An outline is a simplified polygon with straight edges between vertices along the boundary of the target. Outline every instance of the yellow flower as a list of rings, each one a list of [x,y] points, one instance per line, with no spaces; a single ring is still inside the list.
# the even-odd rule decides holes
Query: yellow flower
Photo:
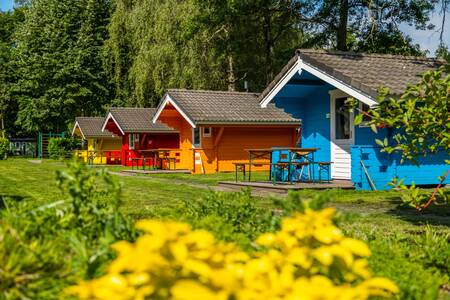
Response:
[[[66,293],[82,299],[103,300],[143,300],[150,297],[163,299],[170,298],[177,300],[218,299],[257,300],[261,299],[274,300],[318,300],[365,300],[372,296],[388,296],[399,292],[397,286],[389,280],[382,278],[372,278],[366,258],[370,255],[370,250],[364,242],[350,238],[346,238],[333,222],[334,209],[315,211],[308,209],[303,213],[283,220],[281,231],[263,234],[255,241],[265,249],[260,252],[246,253],[233,244],[216,241],[210,232],[202,230],[193,230],[187,225],[182,223],[147,220],[139,221],[137,227],[146,232],[133,243],[119,242],[112,247],[117,251],[117,258],[111,263],[105,276],[67,288]],[[359,284],[355,283],[364,280]]]
[[[181,280],[177,282],[171,289],[171,293],[174,300],[214,300],[218,299],[218,295],[208,288],[195,281],[191,280]],[[226,299],[225,297],[221,299]]]
[[[362,241],[350,238],[344,238],[340,243],[341,246],[357,255],[361,257],[367,257],[371,255],[371,252],[367,245],[363,242]]]

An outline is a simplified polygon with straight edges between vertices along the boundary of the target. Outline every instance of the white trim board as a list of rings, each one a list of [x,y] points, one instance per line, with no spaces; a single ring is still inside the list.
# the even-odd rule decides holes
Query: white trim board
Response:
[[[111,112],[109,112],[106,118],[102,127],[102,132],[105,132],[106,126],[109,120],[112,119],[113,121],[117,126],[122,134],[123,135],[125,135],[124,131],[122,129],[119,124],[115,119]]]
[[[186,113],[180,108],[170,96],[171,95],[167,94],[166,95],[163,100],[158,107],[158,109],[154,116],[152,120],[153,123],[156,123],[160,115],[166,106],[167,104],[171,104],[183,117],[193,128],[196,128],[196,126],[192,119],[188,117]]]
[[[335,137],[335,117],[336,119],[335,110],[335,100],[341,98],[349,97],[350,96],[339,89],[329,91],[330,97],[330,159],[332,163],[330,168],[331,174],[331,179],[343,179],[347,180],[351,179],[351,158],[350,147],[355,143],[355,139],[354,113],[350,112],[349,118],[350,138],[337,140]]]
[[[298,60],[279,82],[275,86],[264,98],[260,103],[261,107],[265,108],[273,99],[278,93],[297,72],[301,73],[302,69],[308,72],[322,80],[332,85],[338,89],[346,93],[352,97],[371,106],[372,106],[378,103],[370,97],[356,90],[350,86],[332,77],[319,69],[312,66],[306,63],[298,57]]]
[[[85,136],[78,122],[79,121],[76,121],[73,128],[72,132],[72,136],[73,136],[76,128],[78,127],[82,135],[82,137],[85,141],[86,140]]]

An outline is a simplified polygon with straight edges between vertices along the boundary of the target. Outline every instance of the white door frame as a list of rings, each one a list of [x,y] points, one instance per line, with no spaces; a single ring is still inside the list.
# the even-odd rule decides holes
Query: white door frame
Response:
[[[339,98],[348,97],[352,97],[340,90],[336,89],[329,91],[330,97],[330,155],[332,164],[331,165],[331,176],[333,179],[335,163],[335,159],[336,161],[335,154],[335,148],[344,145],[353,145],[355,141],[354,113],[350,111],[350,139],[343,139],[337,140],[335,137],[335,121],[336,117],[335,112],[335,100]],[[350,155],[348,165],[348,172],[349,176],[345,178],[341,177],[337,179],[351,179],[351,157]]]

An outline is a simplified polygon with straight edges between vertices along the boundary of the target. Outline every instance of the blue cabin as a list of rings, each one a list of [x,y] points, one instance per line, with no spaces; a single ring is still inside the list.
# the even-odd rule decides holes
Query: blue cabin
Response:
[[[331,162],[330,174],[332,179],[351,180],[356,189],[362,190],[379,189],[377,190],[389,189],[392,178],[404,179],[405,184],[429,185],[438,183],[438,177],[447,171],[449,167],[443,160],[449,159],[447,152],[421,158],[418,165],[406,162],[400,164],[400,155],[396,154],[389,155],[380,151],[380,147],[376,145],[375,140],[389,137],[392,133],[387,129],[381,129],[375,134],[364,122],[356,127],[353,123],[354,115],[345,108],[345,101],[350,97],[359,100],[360,111],[365,111],[377,103],[377,92],[380,86],[388,87],[393,95],[400,95],[408,84],[420,81],[418,75],[441,66],[444,62],[436,59],[374,54],[358,54],[354,53],[312,50],[298,50],[296,54],[268,86],[260,96],[260,105],[264,107],[272,103],[301,120],[301,137],[297,146],[304,148],[319,148],[315,154],[315,161]],[[445,183],[450,183],[450,178],[447,178]],[[316,177],[319,171],[315,170]]]

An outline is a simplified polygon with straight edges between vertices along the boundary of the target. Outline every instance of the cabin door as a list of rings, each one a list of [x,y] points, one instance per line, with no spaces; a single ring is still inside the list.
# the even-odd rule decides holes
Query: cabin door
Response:
[[[347,97],[339,94],[339,90],[331,94],[331,148],[331,177],[334,179],[342,179],[351,180],[351,160],[350,147],[354,142],[354,127],[353,123],[354,117],[352,112],[350,112],[345,104]]]

